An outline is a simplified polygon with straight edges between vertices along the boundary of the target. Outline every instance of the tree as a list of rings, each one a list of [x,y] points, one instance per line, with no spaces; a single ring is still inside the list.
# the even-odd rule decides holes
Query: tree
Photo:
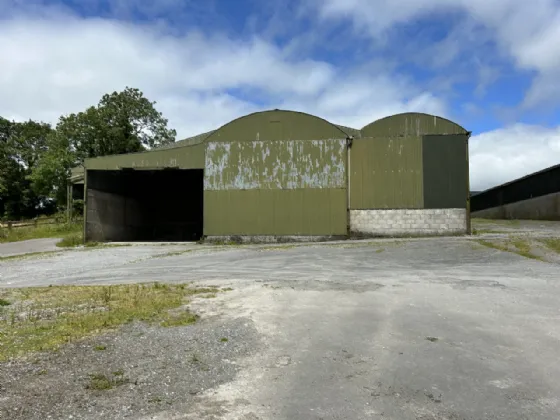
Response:
[[[150,102],[140,90],[128,87],[123,91],[104,95],[96,106],[91,107],[82,112],[61,117],[56,128],[56,132],[48,138],[48,151],[32,174],[33,185],[36,191],[57,199],[59,203],[65,203],[66,184],[71,168],[81,164],[88,158],[117,154],[137,152],[174,142],[176,134],[175,130],[166,128],[168,121],[155,107],[156,102]]]
[[[22,123],[9,121],[0,117],[0,211],[5,217],[17,219],[24,217],[32,217],[38,214],[42,199],[32,188],[29,176],[47,149],[47,138],[52,131],[51,125],[30,120]]]

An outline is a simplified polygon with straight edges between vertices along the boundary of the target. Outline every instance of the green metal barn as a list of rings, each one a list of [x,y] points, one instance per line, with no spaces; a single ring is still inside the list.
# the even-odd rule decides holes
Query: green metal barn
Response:
[[[470,133],[457,124],[437,116],[415,113],[400,114],[376,121],[359,130],[336,125],[318,117],[300,112],[275,110],[255,113],[237,119],[213,131],[148,152],[103,157],[85,160],[83,180],[74,172],[72,182],[83,182],[85,205],[85,240],[90,241],[177,241],[232,238],[250,241],[312,240],[358,236],[385,236],[465,234],[469,232],[468,140]]]

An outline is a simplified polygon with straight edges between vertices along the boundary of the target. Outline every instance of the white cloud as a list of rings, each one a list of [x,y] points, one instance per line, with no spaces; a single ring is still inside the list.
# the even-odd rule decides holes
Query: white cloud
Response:
[[[471,190],[483,190],[518,178],[554,165],[560,164],[560,127],[550,128],[520,124],[484,133],[471,138],[470,143]]]
[[[181,36],[173,36],[161,26],[135,25],[121,21],[100,19],[83,19],[50,11],[45,15],[35,7],[32,16],[19,12],[0,26],[0,44],[4,46],[0,60],[0,115],[19,120],[30,118],[55,123],[60,115],[80,111],[96,103],[104,93],[129,86],[141,88],[148,98],[158,102],[158,107],[170,121],[170,126],[177,129],[179,138],[212,129],[236,117],[263,107],[292,107],[332,119],[341,124],[362,124],[391,113],[418,107],[427,112],[435,111],[443,113],[445,108],[442,100],[406,84],[407,96],[403,95],[404,82],[388,74],[361,75],[350,79],[345,68],[343,72],[327,62],[293,58],[293,50],[289,53],[258,37],[241,41],[219,36],[210,37],[193,30]],[[255,97],[235,96],[232,91],[251,92]]]
[[[560,3],[556,0],[534,0],[529,2],[516,0],[327,0],[310,0],[320,11],[320,16],[325,19],[338,19],[345,17],[353,20],[356,29],[361,33],[368,33],[375,41],[382,42],[389,31],[396,25],[446,12],[463,11],[466,16],[460,27],[475,23],[487,30],[481,36],[491,34],[494,41],[506,55],[510,56],[520,69],[535,71],[539,74],[528,93],[525,106],[534,106],[552,99],[560,102],[560,89],[549,89],[560,74]],[[459,50],[473,46],[473,31],[454,30],[439,47],[443,52],[442,56],[438,55],[433,58],[436,62],[453,60]]]

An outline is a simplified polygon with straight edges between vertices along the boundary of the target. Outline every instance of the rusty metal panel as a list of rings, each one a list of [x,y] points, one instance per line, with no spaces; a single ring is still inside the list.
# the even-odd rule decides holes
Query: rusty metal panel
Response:
[[[364,127],[361,131],[362,137],[421,137],[422,135],[439,134],[466,134],[467,132],[463,127],[449,120],[437,116],[419,113],[405,113],[392,116],[378,120]]]
[[[204,191],[204,235],[209,236],[236,235],[279,235],[303,235],[308,236],[347,235],[346,189],[294,189],[290,190],[268,189]]]
[[[466,208],[469,199],[468,172],[467,135],[429,135],[423,137],[423,161],[424,207],[428,209]]]
[[[349,135],[340,128],[321,118],[306,113],[278,110],[258,112],[237,119],[223,126],[207,137],[206,141],[217,142],[223,141],[228,142],[233,141],[292,140],[344,139]]]
[[[205,179],[204,186],[205,190],[284,189],[313,188],[345,188],[346,169],[345,168],[346,144],[345,140],[318,140],[286,141],[216,142],[211,142],[207,144],[205,163]]]
[[[124,168],[149,169],[169,168],[186,169],[204,169],[204,144],[189,146],[171,149],[156,149],[146,152],[117,155],[113,155],[95,158],[86,159],[85,166],[88,169],[101,170],[112,170]]]
[[[423,208],[422,148],[422,137],[386,137],[384,138],[367,138],[354,140],[350,153],[350,209],[408,209]]]

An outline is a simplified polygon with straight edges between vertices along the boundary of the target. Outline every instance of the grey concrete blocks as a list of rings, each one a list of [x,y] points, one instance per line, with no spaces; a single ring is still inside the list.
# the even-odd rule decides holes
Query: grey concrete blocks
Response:
[[[466,209],[405,209],[401,210],[350,210],[350,228],[353,233],[358,234],[387,236],[410,235],[428,235],[439,234],[437,235],[464,234],[467,230],[467,214]]]

